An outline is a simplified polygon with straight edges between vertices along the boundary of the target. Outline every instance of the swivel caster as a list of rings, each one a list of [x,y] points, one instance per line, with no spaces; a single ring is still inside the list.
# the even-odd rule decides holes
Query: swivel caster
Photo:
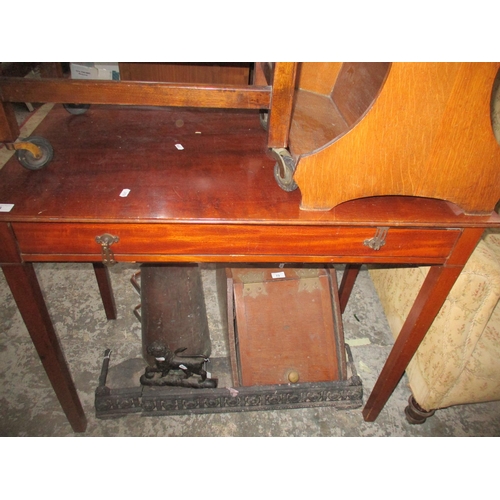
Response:
[[[274,167],[274,177],[281,189],[288,192],[296,190],[298,186],[293,179],[293,177],[296,167],[295,161],[287,150],[283,148],[279,148],[271,150],[276,159],[278,160]]]
[[[16,150],[16,155],[18,160],[22,166],[30,170],[40,170],[52,160],[53,156],[53,149],[50,143],[42,137],[33,136],[15,143],[11,146]]]
[[[90,107],[90,104],[86,104],[66,103],[68,104],[63,104],[63,107],[71,114],[76,115],[80,115],[86,113]]]

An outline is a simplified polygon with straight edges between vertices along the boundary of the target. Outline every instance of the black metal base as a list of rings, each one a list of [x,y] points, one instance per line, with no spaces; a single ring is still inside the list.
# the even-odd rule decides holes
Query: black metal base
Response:
[[[348,363],[352,376],[346,380],[326,382],[244,387],[224,387],[205,389],[196,389],[173,387],[152,387],[144,386],[122,389],[111,389],[105,385],[105,371],[109,362],[109,352],[100,380],[100,384],[95,393],[95,403],[96,417],[102,419],[117,418],[132,413],[140,413],[144,416],[155,416],[272,410],[314,407],[333,407],[339,409],[352,409],[361,407],[363,394],[362,381],[356,372],[350,351],[347,346]]]

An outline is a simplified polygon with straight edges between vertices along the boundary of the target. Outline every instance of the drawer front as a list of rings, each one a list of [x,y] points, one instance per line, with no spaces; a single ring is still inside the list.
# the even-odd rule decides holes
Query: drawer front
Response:
[[[291,261],[310,261],[314,260],[379,262],[387,260],[393,262],[403,262],[416,261],[434,263],[443,261],[449,254],[461,231],[457,229],[418,229],[390,228],[385,236],[373,227],[251,225],[237,224],[107,224],[67,223],[14,223],[13,227],[22,255],[27,260],[50,260],[51,256],[64,260],[101,261],[101,245],[96,241],[96,237],[109,234],[119,239],[109,247],[117,261],[137,260],[142,261],[155,260],[244,261],[250,258],[257,261],[279,261],[286,257]],[[383,244],[377,249],[377,238]]]

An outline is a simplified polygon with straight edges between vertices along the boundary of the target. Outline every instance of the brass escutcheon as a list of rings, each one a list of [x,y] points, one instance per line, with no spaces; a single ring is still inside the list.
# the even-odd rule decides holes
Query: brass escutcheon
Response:
[[[95,241],[101,246],[102,250],[102,260],[104,265],[109,266],[114,265],[116,262],[114,258],[114,255],[110,247],[113,243],[117,243],[120,237],[112,235],[108,233],[104,233],[106,234],[96,236]]]
[[[374,237],[369,239],[366,239],[363,244],[374,250],[378,251],[381,247],[385,245],[387,236],[390,227],[377,227]]]

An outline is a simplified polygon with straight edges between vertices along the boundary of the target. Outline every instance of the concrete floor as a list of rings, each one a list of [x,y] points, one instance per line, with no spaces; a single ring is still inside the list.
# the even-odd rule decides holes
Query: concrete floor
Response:
[[[0,338],[0,436],[315,436],[500,436],[500,402],[459,406],[441,410],[421,426],[410,425],[403,415],[410,392],[404,377],[377,420],[372,423],[364,422],[360,409],[340,410],[325,407],[287,410],[195,415],[148,417],[132,414],[116,419],[106,420],[96,419],[94,409],[94,392],[97,387],[105,348],[113,350],[110,367],[141,356],[141,325],[132,313],[140,297],[129,282],[138,266],[119,264],[110,269],[118,310],[118,319],[106,321],[91,264],[48,264],[36,265],[37,272],[56,329],[88,419],[88,430],[82,434],[73,433],[56,399],[2,274],[0,278],[0,323],[2,331]],[[361,271],[344,317],[345,341],[351,345],[356,368],[363,382],[364,402],[373,386],[392,344],[392,338],[375,291],[367,272]],[[214,270],[209,267],[203,270],[205,297],[214,357],[227,355],[227,344],[217,302]]]

